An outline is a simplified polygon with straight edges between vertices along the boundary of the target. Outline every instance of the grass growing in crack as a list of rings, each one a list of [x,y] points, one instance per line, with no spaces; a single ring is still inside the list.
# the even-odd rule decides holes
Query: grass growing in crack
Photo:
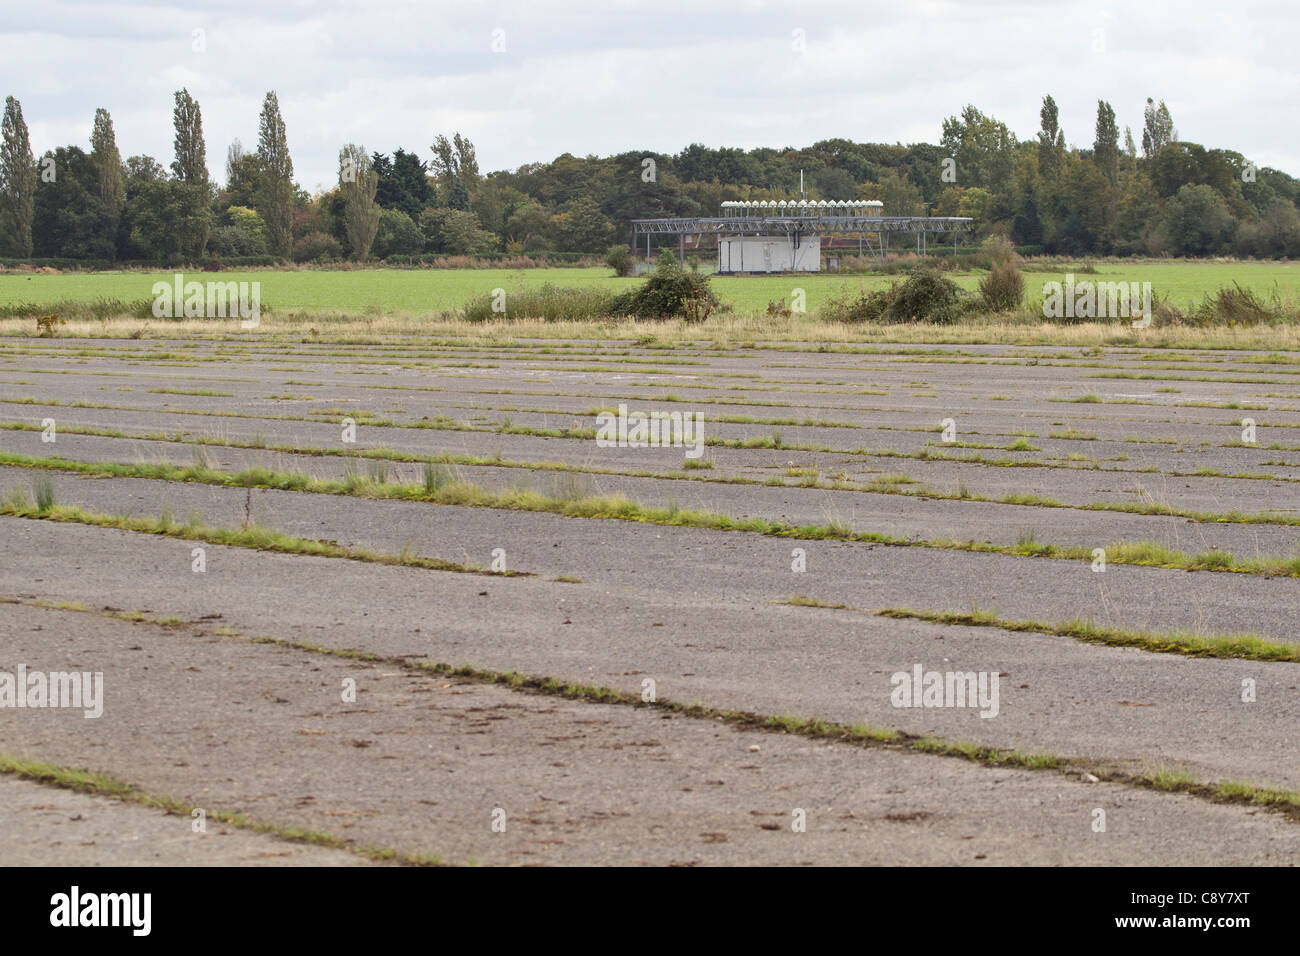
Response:
[[[75,523],[190,540],[204,541],[213,544],[298,555],[337,558],[424,569],[501,576],[532,576],[524,572],[493,572],[436,558],[407,554],[396,555],[340,546],[332,542],[298,538],[252,523],[239,528],[227,528],[190,524],[178,526],[168,513],[160,518],[148,518],[90,512],[76,506],[53,506],[44,511],[11,495],[0,507],[0,514],[16,517]]]
[[[1224,781],[1211,785],[1216,796],[1227,801],[1295,810],[1300,810],[1300,794],[1268,788],[1259,787],[1246,781]]]
[[[781,605],[800,607],[847,610],[853,610],[848,604],[826,602],[819,599],[803,595],[795,595],[785,599],[777,600],[770,603]]]
[[[786,521],[737,517],[719,513],[671,506],[642,505],[621,495],[596,495],[588,473],[556,469],[557,480],[550,496],[525,487],[493,492],[467,481],[434,479],[432,492],[424,483],[379,483],[350,466],[342,480],[313,479],[301,472],[280,473],[258,467],[234,473],[164,463],[124,464],[75,462],[62,459],[45,459],[0,452],[0,464],[114,477],[137,477],[251,488],[260,487],[325,494],[335,494],[558,514],[569,517],[613,519],[814,540],[837,540],[1071,560],[1092,560],[1091,548],[1039,544],[1010,546],[985,542],[906,538],[877,532],[857,531],[833,516],[820,525],[794,525]],[[1107,547],[1107,560],[1112,563],[1156,566],[1171,569],[1300,577],[1300,557],[1238,558],[1225,551],[1213,550],[1191,555],[1154,542],[1116,542]],[[1148,514],[1184,514],[1162,505],[1129,504],[1112,507],[1082,505],[1079,510],[1108,510]],[[1053,499],[1029,495],[1009,495],[1003,503],[1053,506]],[[1215,516],[1216,520],[1274,523],[1274,516],[1232,514]],[[955,498],[978,500],[960,478]],[[1195,520],[1212,520],[1208,513],[1187,514]],[[1276,523],[1293,524],[1285,515],[1276,517]],[[21,508],[21,500],[10,503]]]
[[[897,619],[911,619],[946,625],[992,627],[1015,632],[1031,632],[1072,638],[1081,642],[1142,649],[1150,652],[1179,654],[1195,657],[1244,659],[1271,662],[1300,662],[1300,645],[1280,643],[1252,633],[1204,635],[1178,629],[1150,632],[1097,625],[1090,621],[1075,619],[1056,624],[1025,620],[1004,620],[989,612],[956,613],[897,608],[886,608],[875,612],[880,616]]]
[[[652,708],[668,715],[724,722],[738,729],[761,730],[802,736],[859,746],[914,751],[969,760],[984,765],[1077,775],[1081,770],[1078,760],[1068,760],[1049,753],[1028,753],[930,737],[918,738],[896,729],[871,726],[861,723],[850,726],[823,719],[783,715],[769,716],[714,708],[699,704],[684,705],[667,699],[644,701],[640,695],[609,688],[511,672],[499,672],[420,659],[384,657],[365,651],[335,648],[266,636],[246,638],[253,643],[293,649],[367,663],[382,663],[408,672],[443,677],[457,677],[481,683],[502,685],[523,693],[538,693],[605,704]],[[1283,814],[1288,819],[1300,823],[1300,794],[1258,787],[1247,782],[1233,781],[1211,785],[1178,784],[1176,774],[1165,777],[1168,786],[1198,798],[1245,805],[1260,805]],[[1096,767],[1095,774],[1109,782],[1136,787],[1153,786],[1147,777]],[[223,626],[216,630],[227,636],[242,638],[237,632]],[[25,603],[16,599],[0,596],[0,603]]]
[[[211,397],[234,397],[234,393],[228,392],[201,389],[197,390],[192,390],[162,387],[162,388],[147,389],[148,393],[192,396]]]
[[[462,479],[458,469],[453,464],[424,463],[422,475],[422,483],[426,494],[432,495],[436,494],[449,486],[460,482]]]
[[[37,513],[47,514],[54,508],[56,499],[54,483],[51,477],[47,475],[39,475],[33,481],[33,492],[35,496]]]
[[[163,811],[170,815],[189,817],[197,807],[174,797],[146,792],[134,785],[105,774],[88,770],[17,758],[6,754],[0,754],[0,773],[41,784]],[[343,850],[373,860],[398,862],[407,865],[441,865],[441,860],[431,855],[410,855],[388,848],[380,848],[355,844],[328,832],[260,821],[241,813],[204,807],[207,818],[234,827],[272,836],[290,842]]]
[[[1098,440],[1097,434],[1085,433],[1072,428],[1067,430],[1049,433],[1049,438],[1065,440],[1094,441]]]
[[[555,475],[552,482],[552,493],[554,498],[561,502],[574,505],[592,498],[594,493],[594,484],[589,476],[577,473],[562,472]]]
[[[1143,774],[1144,779],[1154,788],[1167,791],[1178,791],[1183,790],[1196,785],[1195,778],[1187,768],[1175,764],[1161,763]]]

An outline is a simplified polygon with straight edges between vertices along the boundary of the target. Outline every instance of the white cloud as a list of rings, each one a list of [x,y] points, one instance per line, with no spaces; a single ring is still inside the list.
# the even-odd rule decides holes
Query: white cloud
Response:
[[[1021,138],[1035,134],[1042,95],[1054,95],[1069,142],[1090,146],[1097,99],[1108,99],[1139,141],[1145,97],[1167,100],[1182,139],[1239,150],[1260,162],[1300,174],[1300,131],[1290,122],[1300,85],[1293,63],[1298,20],[1284,1],[1225,6],[1200,0],[1100,7],[1083,1],[959,3],[929,0],[916,4],[705,2],[694,0],[477,4],[327,1],[278,4],[240,0],[213,8],[146,2],[97,4],[50,1],[9,11],[0,32],[8,89],[22,101],[37,151],[86,139],[95,107],[111,110],[124,154],[148,153],[170,163],[172,91],[185,85],[202,105],[210,168],[220,178],[226,147],[235,136],[252,148],[263,94],[278,90],[298,179],[307,188],[335,179],[339,146],[359,141],[372,150],[413,149],[426,159],[434,135],[460,130],[475,141],[483,169],[510,168],[570,152],[578,156],[641,149],[675,152],[695,141],[717,146],[797,146],[832,137],[885,142],[938,141],[942,119],[970,103],[1008,123]],[[493,29],[504,30],[506,52],[491,52]],[[204,30],[205,53],[192,50],[194,29]],[[796,28],[807,41],[802,55],[791,47]]]

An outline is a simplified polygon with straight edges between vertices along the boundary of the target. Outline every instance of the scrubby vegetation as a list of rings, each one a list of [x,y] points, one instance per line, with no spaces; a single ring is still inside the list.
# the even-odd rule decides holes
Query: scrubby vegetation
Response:
[[[720,304],[709,286],[709,277],[698,271],[698,262],[692,262],[692,268],[683,269],[673,253],[664,253],[659,259],[653,274],[638,288],[614,297],[606,306],[606,314],[617,317],[628,316],[648,319],[681,317],[690,322],[702,322]]]
[[[610,248],[605,256],[604,263],[614,270],[616,276],[621,277],[631,276],[633,269],[633,258],[629,249],[623,245],[618,245]]]
[[[991,237],[983,244],[991,259],[989,275],[982,279],[979,285],[980,296],[985,308],[993,312],[1002,312],[1016,309],[1023,303],[1025,284],[1019,269],[1019,260],[1009,240],[1002,237]]]
[[[539,288],[525,288],[514,291],[501,290],[480,295],[472,299],[465,305],[462,314],[465,321],[480,322],[497,320],[542,319],[548,322],[592,320],[608,314],[608,305],[613,297],[606,291],[590,288],[563,288],[547,282]]]
[[[821,315],[825,320],[849,323],[877,322],[884,323],[929,322],[939,324],[954,323],[971,304],[970,297],[954,282],[932,269],[916,269],[902,282],[894,282],[888,289],[863,292],[858,295],[833,299],[822,308]]]
[[[674,255],[664,254],[660,259],[654,272],[639,286],[619,294],[593,288],[561,288],[549,283],[539,288],[511,292],[501,289],[475,297],[465,307],[461,315],[466,321],[477,322],[537,318],[550,322],[591,320],[605,318],[671,319],[680,318],[690,322],[702,322],[720,304],[709,286],[709,277],[695,268],[683,269]]]
[[[100,320],[110,317],[123,316],[147,318],[152,316],[153,299],[141,299],[130,302],[114,298],[101,298],[87,301],[71,300],[38,303],[24,302],[0,305],[0,318],[24,318],[35,317],[43,332],[49,324],[40,320],[49,315],[62,321],[91,319]]]
[[[1198,326],[1254,326],[1300,322],[1300,305],[1284,297],[1276,290],[1267,298],[1263,298],[1254,291],[1235,283],[1230,287],[1224,287],[1212,294],[1206,294],[1199,305],[1185,312],[1166,302],[1160,303],[1156,310],[1157,321],[1163,324],[1177,323]]]

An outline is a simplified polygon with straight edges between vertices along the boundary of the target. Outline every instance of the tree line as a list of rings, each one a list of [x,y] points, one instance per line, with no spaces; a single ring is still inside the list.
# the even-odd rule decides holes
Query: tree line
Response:
[[[630,219],[717,214],[723,200],[792,198],[803,172],[809,199],[880,199],[887,215],[971,216],[978,236],[999,235],[1033,251],[1059,254],[1300,256],[1300,182],[1279,170],[1257,167],[1239,152],[1180,141],[1166,103],[1146,100],[1139,148],[1129,127],[1120,135],[1113,106],[1099,100],[1091,148],[1068,146],[1053,97],[1043,97],[1038,134],[1021,141],[1005,124],[971,105],[943,121],[940,144],[900,145],[825,140],[806,147],[740,149],[692,144],[675,155],[632,151],[607,157],[562,155],[552,161],[482,174],[472,141],[458,133],[436,136],[427,157],[400,147],[388,155],[348,143],[339,151],[337,184],[312,196],[295,183],[285,123],[274,90],[264,96],[255,151],[236,140],[227,148],[224,185],[210,181],[200,106],[185,88],[173,94],[174,157],[168,169],[149,155],[120,156],[109,111],[96,110],[88,151],[74,144],[33,156],[21,106],[13,96],[6,98],[0,135],[0,255],[17,258],[192,262],[205,259],[328,260],[407,259],[432,255],[599,253],[630,238]]]

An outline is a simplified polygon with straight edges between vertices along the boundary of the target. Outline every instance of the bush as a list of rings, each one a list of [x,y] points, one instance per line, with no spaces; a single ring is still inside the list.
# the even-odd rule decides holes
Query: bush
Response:
[[[963,294],[961,288],[954,282],[929,269],[918,269],[901,284],[892,289],[885,316],[888,320],[898,322],[926,321],[943,324],[956,322],[961,313]]]
[[[820,311],[822,318],[829,321],[902,323],[926,321],[941,324],[953,323],[960,317],[965,303],[964,293],[958,285],[932,269],[922,268],[915,271],[902,283],[894,282],[889,289],[861,293],[856,298],[832,299]]]
[[[823,320],[847,323],[874,322],[881,321],[890,301],[891,295],[897,285],[896,283],[889,289],[866,292],[854,297],[846,295],[841,297],[832,296],[819,310],[819,315]]]
[[[660,256],[655,270],[641,287],[617,296],[609,303],[608,314],[612,316],[633,316],[639,318],[683,318],[690,322],[702,322],[718,305],[718,300],[709,287],[708,277],[695,269],[683,270],[674,253],[665,253]]]
[[[996,312],[1010,311],[1019,307],[1023,303],[1025,287],[1024,280],[1013,258],[999,262],[995,262],[988,276],[984,277],[979,284],[980,295],[984,305],[991,311]]]
[[[1201,305],[1186,315],[1177,316],[1188,324],[1203,325],[1252,326],[1288,321],[1294,322],[1298,317],[1293,303],[1284,302],[1274,295],[1271,301],[1263,300],[1251,290],[1234,283],[1233,287],[1222,287],[1213,295],[1206,294]]]
[[[295,262],[308,262],[339,258],[342,254],[342,246],[334,237],[322,232],[312,232],[302,237],[295,242],[293,255]]]
[[[633,260],[630,250],[624,245],[611,246],[605,257],[605,264],[615,271],[615,276],[624,277],[630,276],[633,270]]]
[[[267,251],[265,241],[260,237],[243,226],[230,225],[218,227],[212,231],[208,239],[207,252],[211,255],[222,258],[265,255]]]

